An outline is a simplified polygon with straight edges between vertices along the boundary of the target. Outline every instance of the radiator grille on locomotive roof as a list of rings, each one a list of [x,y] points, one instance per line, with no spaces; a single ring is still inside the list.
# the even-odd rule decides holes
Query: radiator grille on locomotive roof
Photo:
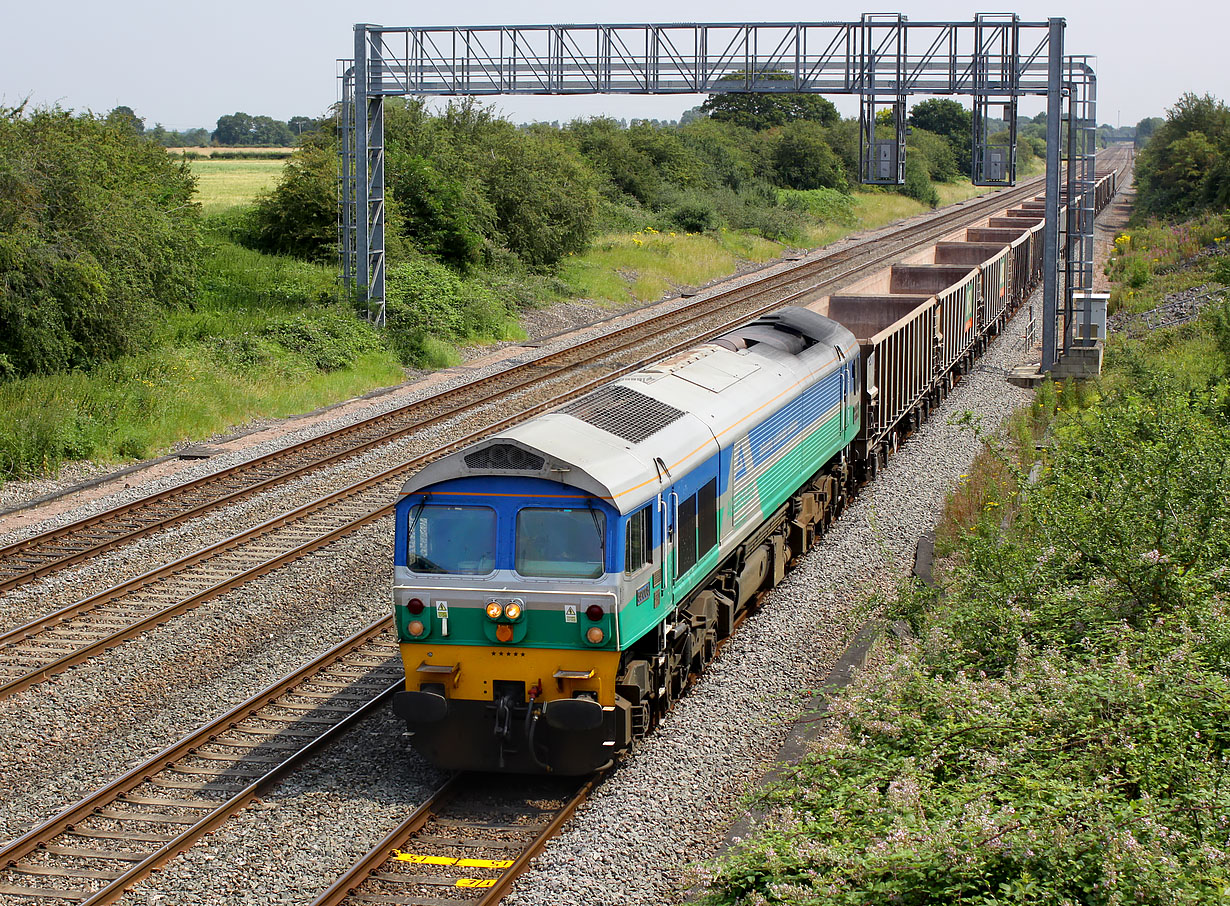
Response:
[[[541,471],[545,464],[544,457],[510,444],[496,444],[466,455],[464,459],[466,466],[471,469],[481,469],[523,471]]]
[[[563,412],[600,429],[634,443],[640,443],[683,416],[682,411],[626,386],[617,384],[604,387],[564,408]]]

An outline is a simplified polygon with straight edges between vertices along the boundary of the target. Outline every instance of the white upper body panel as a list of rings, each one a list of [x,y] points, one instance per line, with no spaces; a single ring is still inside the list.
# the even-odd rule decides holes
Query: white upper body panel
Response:
[[[797,355],[758,341],[738,350],[710,343],[615,381],[563,407],[534,418],[430,464],[407,481],[402,493],[415,493],[439,482],[468,476],[507,475],[544,478],[580,488],[609,502],[622,513],[629,513],[681,476],[745,435],[748,430],[838,365],[840,359],[857,354],[857,340],[834,322],[826,322],[834,327],[833,344],[816,342]]]

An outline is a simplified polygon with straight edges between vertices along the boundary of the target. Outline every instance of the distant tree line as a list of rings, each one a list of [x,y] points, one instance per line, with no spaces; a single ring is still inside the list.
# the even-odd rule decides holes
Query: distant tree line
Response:
[[[180,131],[168,130],[160,122],[151,127],[128,106],[121,105],[112,110],[106,117],[112,124],[148,138],[166,147],[207,147],[211,146],[234,147],[289,147],[298,144],[304,135],[319,131],[323,121],[322,117],[294,116],[286,122],[262,115],[253,116],[243,111],[220,116],[213,131],[201,128]]]

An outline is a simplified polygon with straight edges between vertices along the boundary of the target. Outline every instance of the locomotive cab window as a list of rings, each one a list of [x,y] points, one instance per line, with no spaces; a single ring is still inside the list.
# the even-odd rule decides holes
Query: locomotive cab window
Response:
[[[495,510],[484,507],[421,505],[410,509],[407,566],[414,572],[473,575],[487,575],[495,569],[496,530]]]
[[[521,576],[547,578],[599,578],[605,573],[605,514],[595,509],[566,509],[527,507],[518,512],[516,536],[516,570]]]
[[[633,575],[646,565],[652,562],[653,556],[652,533],[652,506],[646,506],[629,516],[626,526],[625,553],[625,574]]]

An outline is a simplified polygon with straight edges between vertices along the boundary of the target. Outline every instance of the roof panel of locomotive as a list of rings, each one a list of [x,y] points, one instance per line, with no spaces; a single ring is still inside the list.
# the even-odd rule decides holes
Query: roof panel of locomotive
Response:
[[[402,493],[415,493],[440,482],[469,476],[504,475],[546,478],[577,487],[609,502],[624,514],[632,511],[679,477],[736,440],[766,412],[794,397],[797,387],[812,375],[834,368],[839,358],[832,346],[813,346],[798,356],[759,344],[738,352],[714,345],[702,346],[612,382],[679,411],[676,418],[640,441],[630,440],[567,413],[568,406],[546,413],[432,463],[407,481]],[[468,468],[464,459],[479,450],[499,445],[516,446],[542,460],[541,468],[506,470]],[[851,334],[842,354],[853,354],[858,347]],[[587,400],[604,391],[605,387],[580,399]]]

